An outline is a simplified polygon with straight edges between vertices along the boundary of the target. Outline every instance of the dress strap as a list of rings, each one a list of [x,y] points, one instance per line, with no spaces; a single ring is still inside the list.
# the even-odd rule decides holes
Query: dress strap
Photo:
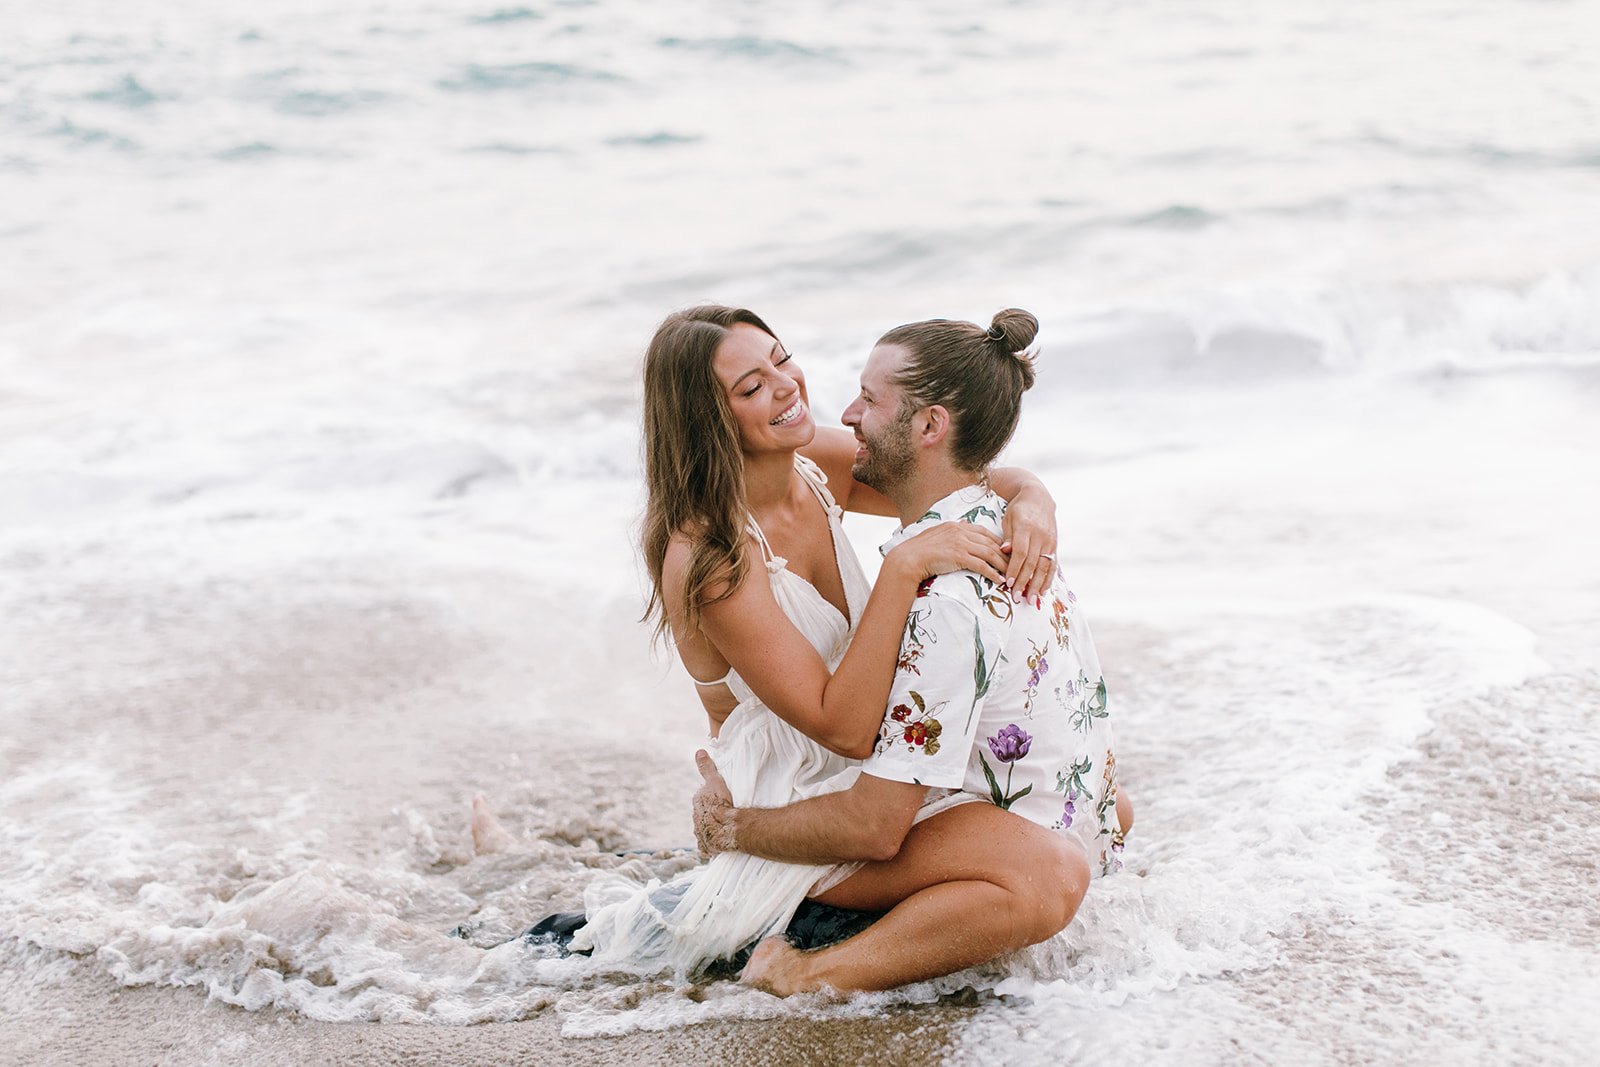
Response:
[[[794,458],[795,469],[832,518],[836,519],[843,513],[827,488],[827,476],[815,462],[797,452]],[[769,573],[775,573],[785,568],[788,562],[773,551],[763,532],[753,516],[747,516],[746,530],[759,544]]]
[[[755,538],[762,552],[764,561],[769,561],[774,558],[774,554],[763,532],[753,516],[747,516],[746,530]]]
[[[795,452],[795,468],[822,504],[835,518],[842,514],[842,509],[836,502],[827,486],[827,476],[813,460],[797,452]]]
[[[773,551],[763,532],[753,516],[747,516],[746,530],[756,539],[762,552],[764,561],[769,573],[775,573],[783,569],[787,564],[786,558],[776,555]]]

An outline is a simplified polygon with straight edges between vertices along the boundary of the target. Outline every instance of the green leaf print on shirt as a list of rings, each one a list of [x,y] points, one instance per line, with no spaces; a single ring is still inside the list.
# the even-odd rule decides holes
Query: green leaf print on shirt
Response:
[[[1014,794],[1008,795],[1000,786],[996,777],[984,756],[980,751],[979,755],[981,767],[990,790],[992,803],[1003,810],[1009,810],[1014,803],[1031,793],[1033,787],[1031,783],[1023,789]],[[1007,788],[1010,783],[1010,772],[1008,768]]]
[[[979,515],[986,515],[992,520],[998,521],[998,517],[994,511],[986,506],[982,505],[978,505],[961,516],[961,521],[969,523],[975,522]]]
[[[1097,682],[1092,692],[1088,693],[1082,704],[1072,711],[1069,721],[1071,728],[1087,734],[1093,725],[1095,720],[1108,718],[1108,693],[1106,685],[1102,676]],[[1081,691],[1088,691],[1088,680],[1087,675],[1080,671],[1078,682]]]
[[[1009,621],[1013,612],[1012,600],[994,582],[968,574],[966,578],[974,587],[975,595],[993,617],[1002,621]]]
[[[1079,798],[1092,795],[1083,777],[1092,770],[1092,761],[1088,756],[1074,761],[1065,771],[1057,771],[1056,791],[1062,793],[1069,801],[1076,802]]]
[[[974,670],[975,692],[966,726],[970,728],[971,718],[988,692],[992,676],[990,667],[985,659],[981,626],[975,619],[974,626],[975,662]]]

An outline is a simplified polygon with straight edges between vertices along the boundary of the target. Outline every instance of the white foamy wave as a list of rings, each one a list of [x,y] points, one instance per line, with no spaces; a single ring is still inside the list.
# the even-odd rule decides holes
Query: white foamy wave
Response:
[[[342,886],[325,867],[314,866],[269,885],[253,887],[216,906],[203,926],[159,926],[111,941],[96,954],[111,973],[126,984],[200,985],[214,998],[252,1010],[273,1006],[324,1021],[434,1022],[460,1024],[527,1017],[553,1003],[553,991],[537,980],[541,959],[517,943],[486,951],[399,919],[392,907]]]
[[[1305,286],[1292,288],[1256,283],[1237,289],[1204,289],[1143,306],[1108,310],[1074,321],[1051,323],[1049,358],[1063,360],[1075,389],[1120,390],[1132,385],[1237,384],[1336,372],[1399,373],[1584,368],[1600,367],[1600,267],[1550,273],[1525,284],[1451,284],[1431,286]]]
[[[1436,343],[1439,348],[1464,352],[1470,364],[1473,357],[1520,356],[1533,363],[1541,356],[1557,362],[1563,359],[1588,362],[1600,359],[1600,266],[1585,270],[1557,272],[1543,277],[1526,286],[1513,288],[1463,284],[1450,290],[1457,318],[1442,331]]]
[[[1087,1013],[1202,979],[1267,966],[1284,940],[1318,924],[1366,916],[1388,890],[1372,832],[1352,800],[1372,788],[1428,722],[1429,709],[1487,686],[1515,684],[1536,665],[1528,631],[1482,608],[1431,599],[1382,597],[1289,610],[1271,605],[1216,602],[1141,609],[1139,626],[1150,633],[1138,673],[1118,696],[1124,720],[1158,725],[1125,737],[1126,783],[1140,815],[1124,872],[1097,883],[1082,913],[1060,938],[1006,961],[894,992],[837,1004],[811,997],[789,1005],[725,982],[700,985],[618,972],[594,973],[582,959],[557,960],[508,938],[563,900],[573,901],[601,865],[640,881],[681,871],[689,854],[605,857],[594,839],[616,833],[587,814],[588,793],[539,799],[541,834],[496,857],[474,857],[458,826],[441,828],[411,809],[399,811],[386,859],[335,863],[315,858],[329,847],[315,836],[279,841],[264,858],[189,847],[141,791],[106,786],[125,777],[109,762],[77,761],[77,795],[96,809],[102,829],[36,858],[4,910],[5,934],[56,950],[90,953],[121,983],[200,987],[219,1000],[254,1010],[270,1006],[326,1021],[486,1022],[556,1010],[569,1037],[664,1029],[718,1019],[855,1016],[970,989],[1067,1005]],[[36,832],[73,821],[73,811],[50,799],[65,784],[54,774],[6,783],[7,802],[33,809]],[[266,797],[258,805],[285,829],[305,820],[293,803]],[[263,819],[237,801],[234,821]]]
[[[929,1002],[964,989],[1049,1004],[1055,1032],[1084,1029],[1109,1008],[1207,979],[1271,966],[1284,941],[1328,923],[1356,921],[1382,907],[1394,888],[1357,798],[1380,785],[1386,772],[1428,726],[1430,710],[1498,685],[1516,685],[1542,668],[1528,629],[1478,606],[1426,598],[1382,597],[1296,612],[1217,604],[1165,613],[1172,637],[1158,642],[1163,683],[1140,683],[1130,715],[1159,729],[1159,738],[1131,738],[1137,756],[1123,760],[1139,821],[1126,856],[1127,870],[1096,882],[1078,918],[1057,938],[989,966],[838,1005],[811,998],[792,1008],[810,1017]],[[719,1019],[768,1018],[777,1001],[750,994],[685,1001],[679,989],[563,1004],[563,1032],[573,1036],[611,1035]],[[1141,781],[1161,780],[1161,793],[1140,793]]]

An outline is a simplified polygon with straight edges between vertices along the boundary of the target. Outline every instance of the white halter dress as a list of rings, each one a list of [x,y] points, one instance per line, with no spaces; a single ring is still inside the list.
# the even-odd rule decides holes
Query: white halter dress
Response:
[[[833,884],[857,866],[791,864],[726,852],[664,884],[655,880],[644,886],[614,875],[596,880],[585,892],[586,923],[570,947],[590,950],[594,961],[653,973],[667,968],[684,974],[735,953],[758,938],[783,929],[816,883]],[[735,806],[776,807],[850,787],[859,773],[859,764],[830,752],[777,717],[732,671],[723,681],[740,701],[707,747],[731,790]],[[840,524],[841,510],[826,487],[826,478],[815,464],[797,454],[796,468],[825,509],[850,617],[846,619],[813,585],[788,570],[784,558],[775,555],[758,525],[750,518],[748,529],[761,548],[773,593],[786,616],[817,650],[832,672],[841,660],[871,591]]]

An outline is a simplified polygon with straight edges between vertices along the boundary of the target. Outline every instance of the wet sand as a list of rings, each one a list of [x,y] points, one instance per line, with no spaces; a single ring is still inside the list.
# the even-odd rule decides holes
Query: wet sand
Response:
[[[4,759],[19,774],[50,765],[66,745],[142,780],[137,795],[160,811],[159,832],[180,838],[219,896],[326,854],[357,863],[409,847],[420,879],[450,884],[437,900],[409,890],[407,920],[442,930],[477,905],[475,942],[491,944],[546,909],[575,907],[586,870],[605,863],[604,850],[672,840],[686,832],[690,774],[674,759],[694,743],[689,714],[644,736],[576,714],[533,716],[515,695],[546,662],[488,605],[546,594],[473,571],[402,575],[397,585],[328,568],[261,586],[205,581],[75,589],[69,597],[11,599],[12,617],[30,620],[8,661],[7,691],[28,698],[11,704]],[[1591,811],[1600,794],[1600,748],[1589,722],[1600,693],[1596,674],[1567,665],[1525,686],[1493,691],[1439,712],[1413,758],[1389,769],[1385,787],[1353,797],[1378,836],[1395,880],[1394,909],[1281,932],[1273,966],[1225,974],[1187,990],[1187,1011],[1214,998],[1216,1011],[1172,1053],[1201,1062],[1437,1063],[1440,1053],[1472,1060],[1489,1050],[1511,1063],[1573,1062],[1569,1038],[1545,1039],[1544,1015],[1571,1012],[1570,1002],[1495,978],[1496,958],[1460,958],[1462,932],[1480,928],[1537,947],[1515,973],[1562,952],[1593,961],[1600,939],[1593,898],[1600,839]],[[320,1022],[273,1007],[251,1012],[207,998],[203,989],[117,983],[90,942],[75,945],[60,927],[40,930],[46,951],[12,939],[1,998],[0,1061],[24,1063],[475,1063],[538,1062],[914,1063],[975,1061],[1004,1041],[1023,1062],[1072,1062],[1076,1039],[1036,1032],[1025,1004],[967,992],[934,1004],[868,1009],[856,1017],[729,1020],[615,1037],[562,1038],[560,1011],[474,1026]],[[1134,795],[1159,797],[1187,755],[1166,743],[1132,680],[1123,760]],[[488,788],[525,848],[513,857],[474,859],[465,844],[465,796]],[[93,830],[130,846],[129,882],[100,890],[129,904],[161,877],[161,856],[130,840],[154,813],[133,808]],[[1172,669],[1151,632],[1105,625],[1099,643],[1131,680]],[[44,779],[21,810],[42,837],[84,815],[74,781]],[[1417,944],[1415,904],[1443,902],[1454,910],[1452,938],[1432,955],[1392,952],[1393,943]],[[1108,1021],[1124,1029],[1161,1016],[1168,1002],[1159,994],[1129,999]],[[580,860],[549,863],[550,880],[525,884],[512,866],[568,853]],[[1162,836],[1161,804],[1149,804],[1138,833]],[[615,603],[589,621],[623,634]],[[1502,1031],[1486,1041],[1479,1021],[1486,1012]]]
[[[558,728],[516,696],[554,657],[518,643],[519,627],[488,622],[467,606],[492,586],[488,600],[517,599],[507,579],[459,572],[386,588],[385,579],[326,566],[257,588],[239,580],[84,585],[50,597],[13,596],[5,683],[10,701],[2,759],[19,776],[43,772],[8,815],[32,822],[36,841],[91,818],[75,782],[55,774],[65,749],[105,756],[138,801],[90,832],[127,847],[133,868],[126,883],[100,887],[103,895],[131,907],[146,886],[182,877],[136,839],[151,814],[224,898],[249,884],[323,855],[356,862],[406,848],[427,877],[445,881],[478,870],[437,910],[418,899],[408,917],[443,932],[491,882],[499,888],[529,872],[506,869],[546,850],[582,857],[478,918],[480,941],[491,944],[550,909],[578,907],[585,866],[617,862],[604,851],[687,837],[692,768],[636,770],[641,761],[672,767],[694,741],[695,721],[680,715],[678,733],[635,741],[602,726]],[[939,1056],[972,1008],[953,1003],[875,1013],[870,1017],[734,1021],[609,1037],[562,1039],[554,1010],[513,1022],[460,1026],[322,1022],[270,1007],[253,1012],[208,998],[204,989],[120,984],[60,916],[36,938],[1,942],[0,1063],[683,1063],[923,1063]],[[464,799],[487,789],[524,847],[516,859],[471,856]],[[594,779],[628,784],[627,790],[584,787]],[[604,609],[604,624],[634,632]]]
[[[53,1007],[9,1016],[0,1026],[0,1064],[337,1064],[364,1067],[404,1063],[473,1065],[582,1063],[600,1065],[710,1063],[800,1066],[873,1062],[898,1067],[935,1062],[947,1052],[960,1025],[975,1008],[909,1009],[874,1018],[704,1024],[669,1032],[610,1038],[562,1039],[554,1016],[468,1027],[320,1023],[277,1011],[252,1012],[204,1000],[191,990],[120,987],[105,977],[85,974],[72,980]]]

